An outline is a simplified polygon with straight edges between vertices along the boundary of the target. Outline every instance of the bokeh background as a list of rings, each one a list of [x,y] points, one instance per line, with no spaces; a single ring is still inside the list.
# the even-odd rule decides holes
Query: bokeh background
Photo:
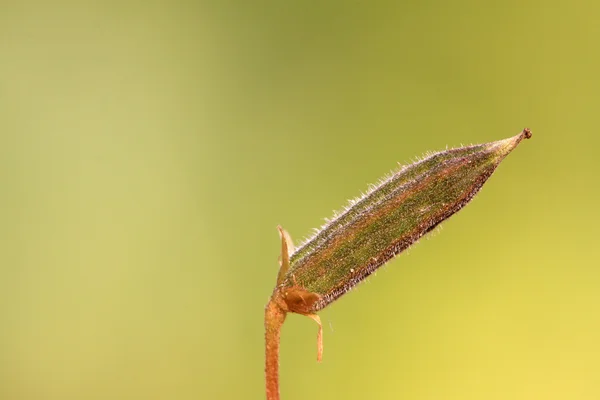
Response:
[[[279,241],[276,226],[281,223],[297,241],[389,170],[430,150],[507,138],[528,125],[535,134],[505,160],[474,202],[417,245],[320,314],[325,326],[324,363],[316,364],[316,324],[292,314],[283,329],[281,363],[282,399],[600,399],[600,259],[598,241],[599,204],[600,2],[522,1],[487,2],[461,1],[306,1],[122,2],[0,1],[0,399],[13,400],[129,399],[263,399],[263,309],[276,280]]]

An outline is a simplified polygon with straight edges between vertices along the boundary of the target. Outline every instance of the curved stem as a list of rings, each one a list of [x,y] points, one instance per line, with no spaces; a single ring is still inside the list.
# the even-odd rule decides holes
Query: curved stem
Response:
[[[286,313],[277,303],[273,297],[267,305],[265,309],[265,338],[266,360],[265,372],[266,374],[266,394],[267,400],[279,400],[279,358],[280,336],[281,327],[285,319]]]

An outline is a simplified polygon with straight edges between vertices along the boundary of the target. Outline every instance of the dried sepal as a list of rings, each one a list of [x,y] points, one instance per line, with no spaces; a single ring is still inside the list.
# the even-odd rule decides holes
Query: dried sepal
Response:
[[[290,265],[290,255],[295,251],[293,243],[289,234],[280,226],[278,226],[278,230],[280,234],[281,242],[281,253],[279,258],[280,268],[277,279],[277,285],[280,285],[283,281],[289,269]]]

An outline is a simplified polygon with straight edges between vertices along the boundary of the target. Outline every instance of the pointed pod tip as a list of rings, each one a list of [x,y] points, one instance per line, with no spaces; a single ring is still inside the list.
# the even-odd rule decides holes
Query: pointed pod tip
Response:
[[[507,139],[504,141],[507,145],[508,149],[508,152],[512,151],[523,139],[529,139],[532,137],[532,133],[530,129],[528,128],[524,128],[519,134],[511,138]]]
[[[516,147],[523,139],[529,139],[532,137],[532,133],[530,129],[528,128],[524,128],[519,134],[511,138],[505,140],[505,142],[509,142],[512,143],[512,148]]]
[[[531,138],[532,134],[531,129],[525,128],[518,134],[510,138],[505,139],[490,143],[489,148],[495,155],[495,163],[498,164],[513,150],[517,147],[522,140]]]

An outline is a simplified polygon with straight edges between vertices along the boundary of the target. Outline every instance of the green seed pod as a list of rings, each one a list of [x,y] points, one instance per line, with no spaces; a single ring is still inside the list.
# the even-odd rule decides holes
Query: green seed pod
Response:
[[[473,198],[504,158],[525,138],[531,138],[531,132],[527,129],[511,138],[490,143],[442,151],[401,169],[382,181],[361,198],[353,201],[344,211],[337,215],[295,251],[289,235],[281,228],[282,245],[281,266],[276,287],[266,312],[267,345],[269,349],[269,331],[282,323],[286,312],[294,312],[310,316],[320,324],[316,313],[348,291],[384,264],[462,208]],[[269,354],[267,354],[267,399],[279,399],[274,393],[276,386],[269,387]],[[319,343],[319,360],[322,347]],[[272,324],[268,320],[281,322]]]

